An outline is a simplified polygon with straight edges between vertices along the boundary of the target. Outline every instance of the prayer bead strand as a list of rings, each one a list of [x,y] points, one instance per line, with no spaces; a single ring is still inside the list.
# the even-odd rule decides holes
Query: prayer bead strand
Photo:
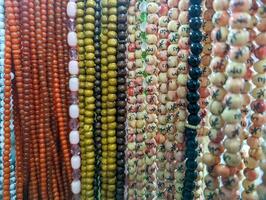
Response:
[[[157,147],[156,151],[157,163],[158,170],[156,172],[157,178],[156,176],[157,182],[157,199],[164,199],[166,191],[166,184],[167,182],[164,177],[165,169],[167,162],[165,155],[165,143],[167,131],[166,130],[166,124],[167,114],[166,110],[167,82],[168,81],[167,76],[167,59],[164,55],[164,57],[159,57],[158,70],[159,70],[158,77],[158,130],[155,139],[156,139]],[[158,40],[157,45],[154,51],[166,52],[168,45],[168,36],[169,32],[167,28],[169,21],[168,11],[169,9],[167,1],[162,0],[160,5],[159,16],[158,28],[157,32]]]

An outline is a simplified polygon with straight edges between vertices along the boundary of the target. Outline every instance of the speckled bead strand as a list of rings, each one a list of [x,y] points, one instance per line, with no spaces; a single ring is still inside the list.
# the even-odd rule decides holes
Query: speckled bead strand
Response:
[[[236,16],[243,16],[251,17],[248,13],[252,2],[245,0],[239,2],[243,2],[240,5],[238,0],[231,0],[229,3],[229,8],[231,12],[229,18],[229,32],[227,40],[230,47],[229,52],[229,60],[226,69],[226,74],[228,77],[224,86],[226,90],[227,94],[224,99],[225,104],[225,108],[222,114],[222,118],[225,124],[224,133],[227,136],[224,142],[225,151],[223,157],[227,167],[231,170],[235,172],[228,175],[230,176],[222,178],[223,185],[219,191],[220,197],[226,199],[237,199],[240,197],[239,190],[239,182],[240,178],[238,174],[242,167],[242,161],[240,153],[242,146],[242,142],[240,136],[242,130],[240,124],[242,115],[241,110],[243,103],[241,92],[244,88],[244,76],[247,69],[246,63],[250,54],[250,50],[246,47],[250,39],[249,31],[247,29],[249,26],[248,21],[238,21]],[[246,48],[246,53],[239,57],[237,52],[240,50],[244,51]],[[224,21],[222,15],[215,21],[220,22]]]
[[[145,197],[147,182],[147,171],[146,158],[145,154],[146,146],[145,141],[147,137],[145,129],[147,123],[145,119],[147,117],[147,113],[146,109],[147,105],[145,91],[145,74],[146,56],[147,58],[146,49],[146,38],[147,16],[147,1],[145,0],[143,1],[138,1],[135,5],[135,14],[137,22],[136,23],[136,30],[135,35],[136,39],[135,43],[136,47],[134,54],[136,60],[135,61],[136,69],[132,74],[135,78],[135,89],[137,100],[135,105],[136,119],[135,134],[136,132],[136,169],[138,175],[136,179],[136,188],[135,195],[136,195],[135,199],[139,200],[141,199],[146,200],[146,195]]]
[[[159,59],[158,67],[159,71],[158,76],[158,103],[159,101],[158,108],[158,126],[157,124],[158,131],[155,138],[157,145],[156,153],[157,161],[157,169],[156,173],[157,177],[157,199],[163,199],[166,191],[166,181],[164,177],[165,169],[167,162],[165,155],[165,141],[167,132],[166,129],[166,124],[167,114],[166,110],[167,84],[168,79],[167,78],[167,56],[160,56],[165,52],[167,51],[168,43],[168,36],[169,32],[167,27],[169,20],[168,14],[169,8],[166,0],[161,0],[160,3],[161,3],[159,13],[159,17],[158,28],[157,32],[158,40],[156,48],[154,47],[158,52],[158,61]]]
[[[176,170],[174,175],[175,179],[175,199],[182,199],[183,185],[184,180],[185,176],[185,140],[184,133],[187,115],[186,107],[188,103],[186,97],[187,93],[187,89],[188,73],[189,65],[188,67],[189,44],[189,20],[188,15],[189,1],[184,0],[180,0],[177,5],[173,4],[175,1],[172,1],[173,8],[169,10],[169,14],[171,20],[168,26],[174,21],[178,22],[177,26],[169,35],[169,41],[180,48],[176,53],[178,54],[171,58],[170,56],[168,60],[168,65],[173,66],[175,70],[173,74],[175,73],[176,79],[171,80],[170,84],[168,84],[168,90],[172,89],[176,90],[177,99],[175,100],[176,104],[176,111],[177,113],[175,117],[175,145],[176,151],[174,151],[174,157],[176,164]]]
[[[124,27],[119,29],[117,33],[118,44],[117,49],[117,99],[116,106],[117,112],[116,119],[117,123],[117,127],[120,127],[116,131],[117,141],[116,139],[117,147],[117,153],[116,157],[117,159],[116,164],[117,162],[116,176],[117,180],[116,181],[116,199],[123,199],[125,195],[125,166],[126,158],[125,160],[126,142],[126,99],[126,92],[127,88],[126,83],[126,76],[127,72],[126,69],[127,65],[126,61],[127,27],[127,11],[129,4],[129,0],[118,0],[117,5],[117,24],[119,28],[122,24]]]
[[[201,62],[200,55],[202,50],[201,39],[196,40],[195,38],[190,37],[189,50],[190,48],[189,56],[187,60],[190,68],[189,79],[188,77],[187,86],[188,91],[186,96],[188,103],[187,109],[189,113],[187,118],[187,122],[185,130],[186,144],[186,148],[185,152],[186,162],[185,160],[186,166],[185,177],[183,185],[182,199],[187,200],[193,199],[198,197],[196,193],[193,192],[196,186],[195,181],[198,176],[197,172],[198,164],[198,142],[196,137],[197,135],[197,126],[200,124],[201,118],[198,113],[199,111],[199,107],[198,103],[200,96],[198,90],[200,86],[199,77],[201,73],[195,74],[192,72],[201,72],[199,66]],[[194,32],[199,32],[201,28],[202,24],[201,11],[201,0],[190,0],[188,9],[189,11],[188,15],[189,17],[189,31],[191,35]]]
[[[127,84],[127,122],[128,126],[127,133],[127,146],[126,150],[127,170],[127,196],[129,200],[134,200],[136,196],[135,193],[137,172],[136,171],[136,161],[137,157],[136,150],[136,107],[137,97],[138,93],[135,90],[135,85],[137,85],[135,77],[135,70],[137,67],[135,63],[136,36],[135,35],[137,28],[137,22],[135,12],[136,5],[136,0],[130,0],[129,3],[127,18],[127,25],[128,23],[127,30],[128,34],[127,55],[127,80],[126,78]]]
[[[158,110],[158,90],[157,92],[158,84],[158,71],[159,73],[158,65],[159,61],[158,59],[160,51],[156,52],[156,46],[158,41],[158,36],[157,34],[159,18],[158,14],[159,10],[159,1],[148,1],[147,6],[147,15],[146,38],[146,44],[144,43],[141,44],[141,48],[144,48],[146,55],[144,67],[145,67],[145,72],[144,76],[145,80],[145,99],[147,104],[146,108],[147,114],[147,123],[145,129],[146,134],[145,143],[146,147],[145,152],[145,157],[147,176],[147,180],[146,191],[145,195],[147,200],[151,200],[155,198],[156,192],[155,194],[156,188],[155,181],[156,177],[155,173],[156,167],[156,142],[155,137],[158,130],[157,124],[158,124],[157,114]],[[151,51],[154,47],[155,52]],[[153,53],[157,52],[157,56]]]
[[[259,60],[254,64],[253,68],[255,72],[253,82],[256,83],[254,88],[252,92],[252,96],[256,99],[251,103],[251,107],[253,111],[254,115],[252,126],[250,128],[250,133],[253,133],[254,136],[263,136],[265,142],[265,126],[260,126],[260,122],[262,122],[264,116],[264,125],[265,123],[265,91],[266,91],[265,87],[265,83],[264,79],[266,70],[265,65],[266,61],[265,52],[265,38],[266,30],[265,26],[266,22],[265,7],[265,0],[259,2],[259,8],[257,13],[257,17],[259,18],[257,26],[258,31],[261,32],[257,36],[255,41],[258,46],[255,50],[255,55]],[[265,198],[266,192],[266,167],[265,156],[263,160],[260,164],[260,169],[263,171],[262,182],[256,189],[260,200]],[[261,77],[259,82],[258,79],[259,77]]]
[[[77,106],[77,102],[79,86],[78,73],[79,75],[78,62],[76,59],[70,58],[69,65],[68,63],[70,77],[69,80],[69,88],[71,96],[70,97],[71,100],[70,105]],[[73,23],[72,31],[71,29],[69,29],[67,37],[68,44],[71,49],[71,51],[76,51],[77,44],[78,38],[77,40],[77,35],[74,28],[77,12],[77,5],[75,1],[70,0],[67,5],[67,12],[69,23]],[[80,170],[80,164],[81,160],[80,155],[76,152],[72,151],[71,164],[73,172],[73,174],[71,186],[71,190],[73,194],[73,197],[76,198],[79,194],[81,190],[80,176],[75,176],[76,174],[78,175]],[[79,145],[80,135],[79,137],[79,132],[76,127],[71,127],[71,129],[69,135],[69,140],[71,147]],[[72,120],[76,118],[71,118]]]
[[[229,1],[227,0],[222,3],[215,0],[212,5],[215,12],[212,17],[212,21],[215,22],[220,12],[225,16],[225,20],[223,24],[218,22],[212,24],[215,26],[211,33],[212,45],[212,58],[210,64],[211,70],[212,68],[212,73],[209,77],[211,84],[211,90],[210,88],[211,96],[210,101],[208,107],[210,114],[209,118],[210,130],[208,133],[209,139],[208,152],[204,153],[203,158],[203,162],[206,164],[208,173],[204,179],[206,187],[204,190],[204,197],[213,200],[218,198],[219,180],[219,176],[228,176],[228,168],[221,164],[220,163],[220,157],[224,150],[222,142],[224,137],[224,133],[220,130],[224,127],[224,122],[221,117],[224,107],[223,100],[226,94],[224,86],[226,80],[225,69],[227,62],[226,57],[228,50],[227,38],[228,32],[227,28],[229,20],[227,10],[229,5]]]
[[[258,171],[256,171],[257,163],[260,162],[260,167],[263,172],[262,183],[256,189],[257,194],[253,191],[249,194],[244,194],[247,200],[251,194],[256,194],[259,196],[255,196],[252,200],[256,198],[259,199],[263,199],[266,194],[265,190],[266,182],[265,174],[266,168],[265,161],[265,157],[263,158],[262,144],[262,140],[263,132],[265,135],[265,127],[266,119],[265,115],[266,107],[265,97],[266,91],[266,72],[264,64],[266,61],[266,53],[265,49],[266,45],[265,41],[266,31],[265,26],[261,27],[260,23],[266,20],[266,9],[265,2],[261,1],[257,1],[258,3],[258,9],[256,15],[258,19],[257,29],[258,33],[255,39],[256,46],[258,47],[254,50],[254,54],[257,59],[253,66],[254,72],[252,77],[252,81],[255,86],[252,91],[251,94],[254,99],[251,103],[252,114],[251,115],[251,126],[249,127],[249,131],[251,135],[247,140],[249,147],[250,145],[249,156],[244,164],[251,170],[245,169],[244,174],[246,177],[245,183],[243,180],[243,187],[245,188],[251,183],[252,187],[254,184],[254,179],[258,178]],[[247,176],[253,171],[254,177]],[[264,160],[261,162],[262,158]]]

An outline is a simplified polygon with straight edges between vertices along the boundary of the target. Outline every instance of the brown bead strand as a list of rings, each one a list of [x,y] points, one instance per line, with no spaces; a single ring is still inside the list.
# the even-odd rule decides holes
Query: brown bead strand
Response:
[[[24,102],[23,87],[23,80],[21,68],[21,56],[20,37],[18,20],[19,16],[19,11],[17,2],[8,0],[5,2],[7,17],[8,31],[10,31],[6,34],[11,36],[11,49],[13,58],[14,70],[16,75],[15,78],[16,85],[16,89],[18,96],[18,104],[20,119],[24,119],[24,113],[23,106]],[[18,195],[17,199],[23,199],[23,180],[20,178],[23,178],[22,169],[23,171],[25,166],[23,166],[21,162],[17,170],[18,174],[18,178],[19,178],[17,187],[19,188]],[[23,120],[20,120],[21,125],[19,130],[23,130]],[[24,157],[25,155],[22,149],[22,147],[20,150]],[[18,141],[22,144],[22,138]],[[4,197],[9,198],[4,195]]]
[[[14,120],[14,124],[15,138],[16,138],[15,142],[16,154],[16,186],[17,198],[18,200],[22,200],[23,198],[23,183],[22,164],[22,148],[21,143],[22,145],[21,134],[20,118],[19,114],[18,101],[17,92],[15,87],[16,83],[14,78],[12,83],[13,89],[12,88],[13,95],[12,93],[13,101],[13,108]]]
[[[39,155],[39,149],[37,139],[37,135],[39,132],[39,112],[40,108],[39,101],[39,90],[38,69],[38,64],[36,50],[35,30],[34,9],[34,4],[33,0],[30,0],[29,5],[29,13],[30,33],[30,58],[32,66],[32,70],[33,78],[32,82],[33,86],[32,88],[33,90],[33,108],[35,116],[34,118],[35,124],[35,131],[32,136],[33,150],[34,155],[37,174],[38,181],[40,178]],[[39,181],[36,183],[38,183],[37,187],[40,185]]]
[[[43,199],[47,199],[47,193],[46,184],[47,180],[46,167],[46,158],[45,153],[46,155],[45,140],[44,116],[43,104],[44,100],[43,96],[48,94],[46,93],[48,92],[44,93],[46,86],[46,79],[44,69],[45,64],[44,61],[44,45],[43,47],[44,40],[42,27],[45,20],[45,14],[44,17],[41,11],[41,6],[43,11],[43,9],[44,4],[43,3],[41,4],[40,0],[36,0],[38,1],[35,1],[35,18],[36,34],[37,52],[38,62],[38,66],[40,85],[40,96],[39,103],[40,107],[39,120],[40,118],[39,125],[39,158],[40,171],[41,191],[41,198]]]
[[[60,200],[60,194],[58,190],[57,178],[55,170],[53,168],[52,173],[52,186],[53,200]],[[55,164],[54,167],[56,167]]]
[[[55,40],[57,52],[58,68],[59,73],[60,89],[61,96],[62,102],[62,110],[64,115],[63,115],[65,122],[69,121],[68,120],[67,107],[68,107],[67,100],[66,88],[67,83],[65,73],[66,75],[65,68],[69,65],[65,65],[64,58],[64,49],[63,42],[66,38],[67,37],[63,38],[63,31],[62,27],[65,25],[62,22],[62,8],[66,8],[61,6],[62,5],[61,1],[55,1],[54,4],[55,4],[54,8],[55,12]],[[68,129],[67,123],[65,123],[65,127],[64,128],[67,133]]]
[[[53,79],[53,91],[54,103],[56,106],[57,117],[59,133],[60,140],[61,146],[63,152],[64,162],[66,169],[67,177],[69,185],[71,181],[72,173],[70,163],[70,153],[68,147],[68,141],[66,137],[64,126],[66,123],[65,119],[64,121],[64,116],[62,106],[62,102],[60,96],[60,83],[59,78],[60,80],[59,74],[57,58],[56,50],[55,39],[53,36],[55,32],[54,13],[54,0],[48,0],[48,5],[50,9],[48,9],[48,16],[50,17],[48,21],[48,26],[50,21],[52,26],[53,23],[53,30],[49,30],[48,32],[52,34],[50,39],[49,37],[48,44],[50,41],[53,46],[53,65],[52,69]]]
[[[64,61],[65,76],[66,84],[65,83],[66,91],[66,96],[68,97],[70,96],[70,92],[68,84],[69,76],[70,76],[69,71],[68,65],[69,61],[69,47],[67,43],[67,32],[68,34],[67,25],[68,19],[66,11],[66,9],[63,9],[62,12],[62,32],[64,56],[63,55]],[[66,8],[67,6],[68,0],[62,0],[61,2],[61,6],[62,8]],[[68,98],[66,102],[67,104],[67,108],[68,108],[70,104]],[[69,126],[67,126],[68,132],[70,131]],[[70,143],[67,144],[69,145],[68,147],[70,148]],[[67,116],[69,122],[69,117],[67,114]]]
[[[22,61],[22,68],[24,100],[24,112],[25,116],[24,121],[29,123],[23,127],[24,149],[24,156],[23,160],[24,172],[24,181],[26,189],[29,182],[29,172],[34,169],[28,167],[34,165],[30,156],[32,153],[31,143],[32,139],[32,135],[34,135],[35,128],[33,128],[34,124],[35,124],[34,119],[34,115],[32,107],[33,103],[32,88],[31,67],[30,52],[30,37],[29,18],[28,5],[27,1],[24,0],[17,2],[20,7],[20,17],[21,43],[21,47],[24,51],[21,51]],[[32,177],[35,179],[37,177]],[[35,173],[30,173],[33,174]]]
[[[4,109],[4,143],[3,168],[4,172],[3,187],[3,199],[5,200],[9,200],[10,198],[10,191],[9,193],[10,185],[10,162],[11,142],[10,136],[11,134],[10,125],[11,113],[10,115],[11,109],[11,104],[10,106],[11,100],[11,49],[11,38],[9,35],[8,25],[6,25],[7,29],[6,31],[5,42],[5,61],[4,74],[5,72],[4,79],[4,85],[5,83],[4,92],[4,104],[5,102]]]

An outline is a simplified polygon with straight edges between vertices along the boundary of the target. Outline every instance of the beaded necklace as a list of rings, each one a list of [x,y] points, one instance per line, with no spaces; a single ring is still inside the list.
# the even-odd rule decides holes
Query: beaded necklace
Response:
[[[186,169],[184,182],[184,186],[182,195],[183,199],[193,199],[194,195],[192,191],[195,187],[194,181],[196,180],[197,176],[196,170],[198,166],[197,161],[198,152],[197,151],[198,143],[196,139],[197,132],[196,129],[201,120],[200,116],[198,115],[199,109],[198,101],[200,97],[198,91],[197,91],[200,86],[200,84],[198,80],[201,73],[199,66],[201,60],[199,56],[202,50],[201,39],[193,38],[194,35],[193,32],[199,32],[202,24],[202,20],[200,16],[201,12],[201,0],[191,0],[189,7],[189,14],[190,40],[190,54],[188,58],[188,63],[190,67],[190,77],[187,83],[188,92],[187,94],[188,106],[187,106],[189,114],[187,120],[188,124],[187,124],[185,129],[186,139],[186,150],[185,154],[187,159],[186,162]]]

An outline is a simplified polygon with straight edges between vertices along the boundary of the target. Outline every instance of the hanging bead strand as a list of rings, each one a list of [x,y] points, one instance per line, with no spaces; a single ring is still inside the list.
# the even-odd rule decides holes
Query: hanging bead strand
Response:
[[[255,118],[253,123],[249,130],[255,136],[263,136],[265,141],[265,120],[264,122],[264,126],[260,126],[260,123],[255,124],[256,122],[260,122],[258,118],[262,118],[263,113],[265,118],[265,107],[266,109],[265,94],[266,89],[265,85],[265,81],[258,82],[257,78],[261,76],[265,76],[266,69],[265,68],[266,59],[265,52],[265,42],[266,28],[265,23],[266,25],[266,19],[265,6],[266,2],[265,0],[261,0],[259,6],[260,7],[257,13],[258,19],[258,23],[256,27],[260,33],[257,36],[255,41],[258,46],[255,51],[256,52],[255,56],[259,59],[254,65],[253,68],[255,72],[254,77],[255,83],[256,86],[252,92],[252,96],[256,99],[251,103],[251,107],[255,116],[260,116]],[[263,173],[262,178],[262,182],[256,189],[260,200],[265,198],[266,192],[266,160],[265,156],[263,160],[260,164],[260,168]]]
[[[136,0],[130,0],[129,3],[127,19],[128,26],[127,29],[128,34],[127,53],[127,79],[126,77],[127,85],[127,126],[128,124],[127,133],[127,147],[126,151],[127,169],[127,196],[129,200],[134,200],[136,196],[135,197],[136,185],[136,161],[137,157],[136,148],[136,107],[137,97],[138,93],[135,90],[135,76],[134,71],[136,70],[137,66],[135,62],[136,37],[135,34],[137,29],[136,26],[137,26],[136,22],[137,22],[135,14],[135,8]]]
[[[135,35],[136,37],[135,63],[137,68],[135,71],[132,71],[133,75],[135,78],[135,91],[137,95],[137,102],[135,108],[137,113],[136,128],[136,166],[137,174],[139,174],[136,179],[136,195],[135,199],[146,199],[145,192],[146,194],[147,178],[147,168],[145,151],[146,149],[145,141],[147,137],[145,129],[146,127],[146,122],[145,118],[147,118],[147,114],[146,107],[147,106],[145,90],[146,87],[145,82],[145,73],[146,59],[147,55],[146,50],[147,43],[146,42],[147,36],[146,38],[147,17],[148,13],[147,12],[147,1],[145,0],[143,1],[138,1],[135,5],[135,13],[137,22]]]
[[[122,30],[120,29],[117,34],[118,38],[117,54],[117,101],[116,105],[117,111],[116,119],[117,123],[117,127],[125,128],[116,131],[117,141],[117,163],[116,178],[117,176],[116,185],[116,199],[124,199],[125,189],[124,187],[125,183],[125,166],[126,136],[126,88],[127,90],[126,83],[126,78],[127,73],[126,68],[127,67],[126,62],[126,51],[127,45],[126,47],[127,39],[127,12],[129,0],[118,0],[117,5],[117,23],[118,27],[124,26]]]
[[[10,199],[10,161],[11,145],[11,141],[10,137],[11,133],[10,127],[11,113],[11,40],[12,40],[10,35],[9,34],[9,25],[14,26],[8,21],[12,19],[7,19],[6,32],[5,40],[5,44],[4,73],[4,101],[5,105],[4,112],[4,138],[3,159],[3,199],[6,200]],[[6,1],[6,13],[10,14],[9,13],[10,11],[9,9],[12,4],[11,2]]]
[[[265,79],[266,77],[265,69],[262,68],[266,60],[266,53],[265,55],[266,43],[265,44],[266,32],[265,27],[261,26],[261,22],[266,20],[266,9],[264,1],[257,1],[259,7],[256,14],[258,19],[257,29],[258,33],[255,39],[256,47],[254,54],[256,58],[256,61],[253,66],[254,72],[252,77],[252,81],[255,86],[251,93],[252,97],[254,98],[250,106],[253,112],[251,114],[251,125],[249,128],[249,133],[252,134],[248,137],[247,142],[250,148],[249,150],[249,154],[245,161],[246,169],[244,170],[244,174],[246,178],[242,184],[245,190],[245,193],[242,193],[243,199],[247,199],[253,197],[257,199],[263,199],[262,195],[266,193],[262,191],[265,187],[265,160],[260,163],[263,158],[262,143],[262,135],[265,127],[266,119],[265,115],[266,105],[265,99],[266,99]],[[256,187],[255,182],[259,175],[256,169],[259,165],[264,173],[262,177],[262,184],[257,187],[257,191],[252,187]]]
[[[78,69],[76,69],[76,73],[78,73],[79,85],[78,95],[79,115],[79,121],[75,119],[70,119],[70,129],[78,131],[80,140],[80,150],[79,149],[79,145],[72,145],[71,150],[72,154],[79,151],[81,155],[86,155],[85,150],[85,87],[86,83],[85,76],[86,75],[85,68],[85,37],[83,23],[84,23],[85,3],[83,0],[78,0],[76,3],[76,25],[74,20],[70,18],[68,22],[68,31],[72,31],[76,30],[77,36],[77,50],[73,49],[74,50],[70,49],[69,53],[70,57],[70,62],[72,61],[74,69],[78,63]],[[81,198],[85,193],[85,185],[88,178],[86,176],[86,165],[87,167],[86,159],[83,158],[81,164],[80,173],[80,177],[79,177],[77,173],[77,178],[80,178],[81,178]]]
[[[167,57],[163,56],[158,58],[159,61],[158,66],[159,71],[158,76],[158,107],[158,130],[156,136],[157,149],[156,150],[157,162],[157,166],[158,170],[156,172],[157,178],[156,176],[157,182],[157,199],[163,199],[166,191],[166,181],[164,177],[164,174],[167,161],[165,157],[165,141],[167,132],[166,128],[167,115],[166,110],[167,86]],[[168,41],[168,36],[169,32],[167,28],[169,21],[168,12],[169,8],[166,0],[161,0],[160,3],[161,3],[159,13],[159,18],[157,34],[158,36],[158,40],[156,48],[154,47],[155,50],[162,52],[167,55]]]
[[[94,86],[95,102],[94,133],[95,156],[96,159],[94,181],[94,189],[95,199],[98,199],[101,188],[100,170],[101,166],[101,156],[102,151],[101,144],[101,101],[102,103],[101,96],[102,98],[101,91],[101,48],[100,44],[101,22],[101,9],[100,0],[97,0],[96,2],[94,18],[95,18],[94,42],[95,58],[95,79]],[[89,20],[89,22],[92,22],[92,18],[87,20]]]
[[[146,148],[145,153],[145,157],[147,175],[146,198],[148,200],[152,200],[155,196],[156,186],[154,182],[156,178],[155,174],[156,166],[156,142],[155,137],[158,130],[157,124],[158,124],[157,114],[158,110],[158,90],[157,92],[158,84],[158,74],[159,70],[157,66],[158,64],[158,60],[159,54],[156,55],[158,52],[150,50],[155,48],[158,41],[157,31],[158,29],[158,23],[159,15],[158,17],[159,7],[158,2],[152,2],[150,1],[147,5],[147,13],[146,40],[146,45],[141,46],[145,48],[146,56],[145,63],[146,61],[145,70],[145,88],[147,107],[146,106],[147,114],[147,123],[145,132],[147,136],[145,142]]]
[[[169,35],[169,39],[171,43],[177,43],[179,48],[177,58],[173,57],[175,58],[168,65],[172,66],[174,62],[174,65],[177,71],[175,71],[177,78],[172,80],[171,87],[175,87],[177,95],[177,102],[176,100],[177,108],[177,113],[175,117],[176,122],[175,123],[176,133],[175,137],[177,150],[175,154],[176,166],[177,169],[175,173],[175,198],[180,199],[182,198],[183,186],[185,166],[185,158],[184,154],[185,146],[185,140],[184,134],[186,118],[187,118],[187,113],[186,109],[187,103],[186,97],[187,93],[187,89],[186,85],[188,80],[188,66],[187,61],[189,53],[189,30],[188,15],[189,1],[180,0],[177,6],[169,11],[171,15],[172,20],[177,20],[178,23],[177,26],[178,31],[175,30],[172,34]]]
[[[69,81],[69,85],[71,104],[69,105],[77,105],[78,101],[78,94],[77,94],[79,87],[79,83],[78,76],[79,74],[78,61],[70,57],[70,60],[68,65],[69,69],[70,78]],[[72,154],[76,152],[72,152],[71,164],[73,171],[73,179],[71,185],[71,189],[74,196],[78,197],[79,194],[81,190],[80,179],[79,175],[80,171],[80,165],[77,163],[81,163],[79,154]],[[73,23],[73,28],[74,28],[75,24],[75,20],[77,13],[77,6],[76,2],[70,1],[69,1],[67,5],[67,15],[69,18],[69,23]],[[68,44],[71,49],[70,51],[78,51],[76,50],[77,44],[77,35],[74,29],[70,29],[68,33],[67,38]],[[71,147],[74,146],[79,145],[79,139],[80,141],[79,132],[76,127],[74,127],[70,130],[69,139]]]
[[[224,150],[222,143],[224,136],[224,134],[221,129],[224,124],[221,114],[224,108],[223,101],[226,92],[223,86],[224,86],[226,80],[225,69],[227,62],[225,56],[227,55],[228,47],[226,42],[228,33],[227,27],[228,21],[228,17],[225,17],[225,22],[223,23],[215,22],[217,17],[219,13],[223,13],[224,17],[228,15],[226,11],[228,7],[228,2],[227,0],[223,3],[217,0],[213,1],[213,8],[215,12],[212,18],[214,29],[212,30],[211,37],[213,46],[212,51],[212,59],[210,63],[210,67],[212,70],[212,74],[209,76],[211,84],[211,99],[209,103],[208,108],[211,113],[209,117],[210,131],[208,132],[209,140],[208,148],[208,152],[203,154],[203,161],[206,165],[208,174],[205,176],[204,180],[206,187],[204,190],[204,197],[210,199],[214,199],[218,198],[219,179],[218,180],[219,176],[226,176],[227,168],[220,164],[220,157]]]
[[[242,147],[242,142],[240,136],[242,130],[241,129],[240,124],[242,115],[241,112],[241,107],[243,103],[241,92],[244,86],[244,78],[247,68],[245,64],[249,57],[250,51],[247,46],[250,36],[247,29],[249,25],[245,22],[234,21],[238,15],[244,16],[250,18],[248,13],[251,6],[250,2],[246,2],[243,4],[239,4],[239,2],[234,0],[229,2],[229,8],[231,12],[229,18],[229,32],[227,40],[230,46],[229,55],[229,60],[226,67],[226,73],[228,77],[224,86],[227,92],[224,100],[225,104],[225,108],[222,114],[222,117],[225,123],[224,132],[227,137],[224,142],[225,150],[223,157],[227,167],[229,167],[230,171],[235,171],[228,176],[222,179],[223,186],[218,193],[226,199],[236,199],[240,197],[239,190],[239,178],[238,173],[241,168],[242,159],[241,158],[240,151]],[[236,52],[239,48],[240,49],[247,52],[240,57]],[[224,19],[220,16],[217,15],[216,22],[223,23]],[[237,132],[232,131],[237,129]]]
[[[197,160],[198,154],[197,130],[196,130],[202,118],[198,115],[199,109],[198,103],[200,96],[198,90],[200,86],[199,77],[201,75],[201,71],[199,67],[201,60],[199,56],[202,50],[201,39],[197,40],[190,36],[190,54],[188,58],[188,64],[190,68],[189,79],[187,83],[188,92],[187,95],[188,104],[187,108],[189,113],[185,130],[186,142],[186,150],[185,154],[187,159],[186,160],[186,169],[184,182],[184,186],[182,195],[183,199],[193,199],[194,195],[193,191],[196,186],[194,182],[198,176],[197,172],[198,162]],[[199,32],[202,25],[201,12],[201,0],[190,0],[189,5],[189,21],[190,33]],[[193,73],[197,71],[199,73]],[[194,12],[190,11],[194,10]]]
[[[3,163],[4,143],[4,95],[4,84],[5,78],[4,78],[5,52],[5,16],[4,1],[3,1],[1,2],[0,3],[0,180],[3,180],[3,172],[4,174],[3,167],[4,167]],[[3,184],[0,184],[0,199],[3,199]]]

